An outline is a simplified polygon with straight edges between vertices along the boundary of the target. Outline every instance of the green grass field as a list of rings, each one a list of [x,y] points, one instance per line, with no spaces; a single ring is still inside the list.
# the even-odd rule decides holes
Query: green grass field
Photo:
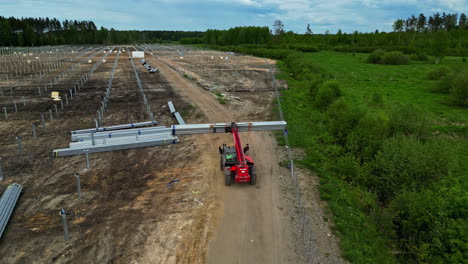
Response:
[[[452,105],[450,95],[430,92],[437,82],[426,77],[430,71],[444,66],[460,69],[468,69],[468,62],[463,62],[461,57],[445,57],[438,66],[430,61],[423,62],[411,61],[409,65],[385,65],[365,63],[369,54],[358,53],[354,56],[350,53],[343,53],[328,51],[315,53],[307,53],[305,57],[318,64],[335,77],[340,83],[346,97],[354,103],[364,106],[369,105],[373,94],[377,93],[381,94],[386,105],[397,104],[412,104],[418,108],[427,111],[433,122],[431,127],[433,133],[441,132],[441,136],[457,138],[457,152],[459,167],[457,171],[460,175],[465,187],[468,187],[468,108]],[[368,108],[372,111],[385,111],[385,109],[377,108]]]
[[[456,68],[464,68],[468,69],[468,63],[464,63],[460,57],[447,57],[443,59],[441,64],[435,65],[429,61],[425,62],[411,61],[409,65],[385,65],[365,63],[369,54],[357,54],[353,56],[349,53],[342,53],[325,51],[316,53],[307,53],[305,56],[319,65],[334,76],[342,85],[346,97],[355,101],[356,103],[365,104],[370,101],[371,97],[374,92],[380,93],[386,102],[391,103],[395,102],[405,104],[410,103],[421,109],[426,109],[436,121],[447,124],[452,123],[463,123],[468,125],[468,109],[460,107],[455,107],[449,103],[448,95],[433,93],[429,90],[434,86],[437,81],[428,80],[427,75],[430,71],[438,68],[444,65]]]

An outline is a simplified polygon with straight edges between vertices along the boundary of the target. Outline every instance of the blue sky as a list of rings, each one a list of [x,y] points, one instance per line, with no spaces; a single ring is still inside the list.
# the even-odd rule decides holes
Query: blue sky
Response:
[[[188,30],[225,29],[236,26],[254,25],[259,26],[271,26],[276,19],[282,20],[285,25],[285,29],[300,33],[304,32],[308,23],[314,33],[323,33],[326,29],[333,33],[340,29],[347,33],[356,30],[363,32],[373,31],[377,29],[381,31],[391,31],[391,23],[398,18],[406,18],[413,14],[423,13],[427,15],[437,12],[458,13],[468,13],[468,0],[395,0],[391,1],[383,0],[360,0],[356,1],[346,0],[211,0],[205,1],[187,0],[0,0],[0,16],[31,17],[55,17],[61,20],[67,19],[92,20],[99,26],[123,30],[127,29],[148,30]]]

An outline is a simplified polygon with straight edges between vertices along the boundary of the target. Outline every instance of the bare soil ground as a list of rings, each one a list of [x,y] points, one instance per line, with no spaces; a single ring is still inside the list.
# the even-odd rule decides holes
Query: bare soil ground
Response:
[[[184,136],[179,144],[150,148],[90,154],[91,168],[86,170],[84,156],[55,159],[51,157],[51,149],[67,147],[71,130],[93,127],[101,96],[104,92],[117,54],[111,53],[77,95],[53,121],[47,121],[47,129],[38,129],[38,140],[32,140],[30,123],[39,121],[39,114],[47,111],[52,106],[46,97],[30,96],[26,107],[0,123],[1,154],[5,177],[0,183],[2,192],[12,181],[22,184],[24,189],[11,220],[0,242],[1,263],[298,263],[305,262],[304,251],[298,244],[293,222],[296,213],[285,189],[288,172],[278,165],[282,161],[281,150],[269,132],[249,133],[241,135],[244,142],[251,145],[251,155],[256,162],[259,179],[256,186],[235,185],[225,188],[219,165],[218,146],[223,143],[232,143],[231,135],[218,135]],[[233,74],[223,70],[217,79],[210,79],[210,71],[196,71],[196,65],[189,69],[198,79],[184,77],[184,68],[168,56],[153,57],[148,55],[147,60],[160,69],[160,73],[150,74],[135,60],[148,100],[160,125],[176,124],[167,107],[167,101],[172,100],[187,123],[246,121],[266,120],[270,117],[273,94],[263,58],[239,58],[237,66],[246,69]],[[142,99],[137,91],[136,79],[127,53],[121,53],[113,84],[109,106],[104,116],[103,125],[111,125],[149,120]],[[68,76],[56,86],[59,91],[67,91],[80,74],[87,73],[93,64],[83,64],[75,73]],[[64,242],[59,212],[64,207],[69,213],[70,242]],[[219,85],[213,90],[241,98],[228,100],[227,104],[220,104],[219,96],[213,93],[212,85]],[[82,199],[77,199],[74,173],[81,173]],[[15,136],[22,136],[24,154],[20,154],[15,143]],[[1,98],[2,102],[8,102],[12,98]],[[329,250],[338,255],[336,247]],[[169,185],[171,180],[181,180]],[[316,254],[325,254],[325,249]],[[94,61],[105,54],[99,54]]]

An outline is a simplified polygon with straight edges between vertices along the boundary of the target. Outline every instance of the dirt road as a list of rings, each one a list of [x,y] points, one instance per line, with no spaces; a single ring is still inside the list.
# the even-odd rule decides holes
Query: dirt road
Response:
[[[251,145],[251,155],[256,163],[258,176],[257,186],[235,184],[229,187],[223,186],[223,173],[219,170],[218,149],[219,144],[232,142],[230,135],[208,135],[198,138],[205,143],[208,161],[202,165],[207,166],[206,170],[214,174],[209,176],[211,180],[210,188],[219,204],[216,210],[213,223],[207,223],[215,226],[212,237],[208,244],[207,255],[207,263],[299,263],[292,247],[292,234],[286,216],[282,213],[283,205],[279,189],[279,172],[276,142],[269,133],[263,132],[247,133],[241,135],[243,142]],[[150,63],[159,68],[175,90],[190,98],[194,105],[200,109],[210,122],[251,121],[245,113],[239,112],[233,112],[218,102],[215,97],[201,89],[159,60],[152,58]]]

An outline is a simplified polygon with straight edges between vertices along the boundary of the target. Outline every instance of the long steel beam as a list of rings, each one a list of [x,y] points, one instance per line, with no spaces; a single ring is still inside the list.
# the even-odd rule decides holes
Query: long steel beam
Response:
[[[76,142],[70,142],[70,148],[74,148],[90,146],[96,146],[114,144],[121,144],[130,143],[138,141],[144,141],[151,140],[168,138],[172,138],[170,131],[166,131],[163,133],[158,133],[146,135],[136,134],[130,136],[111,138],[103,138],[91,140],[87,140]]]
[[[118,125],[112,126],[95,128],[79,130],[71,131],[71,134],[81,134],[94,132],[98,132],[116,130],[131,128],[144,127],[155,125],[157,125],[157,121],[148,121],[146,122],[134,123]]]
[[[179,139],[176,137],[171,137],[167,138],[161,138],[149,140],[134,141],[130,142],[126,142],[115,144],[98,145],[92,146],[88,146],[73,148],[59,149],[53,150],[53,156],[58,157],[71,156],[85,154],[85,149],[89,153],[105,152],[110,151],[129,149],[149,147],[161,145],[165,145],[178,143]]]
[[[22,186],[18,184],[14,183],[9,186],[8,187],[0,199],[0,238],[1,238],[8,222],[16,205],[17,201],[18,200],[22,190]]]
[[[184,135],[197,134],[220,133],[226,133],[228,128],[231,127],[231,123],[216,123],[212,124],[198,124],[176,125],[171,126],[171,135]],[[265,122],[237,122],[238,130],[239,132],[258,131],[262,131],[285,130],[288,124],[284,121],[267,121]]]
[[[74,142],[80,141],[91,140],[94,136],[94,139],[114,138],[121,137],[126,137],[134,135],[143,135],[163,133],[170,133],[171,129],[163,126],[156,127],[142,128],[131,129],[117,130],[102,132],[98,132],[91,134],[92,133],[82,134],[75,134],[71,136],[71,141]]]

